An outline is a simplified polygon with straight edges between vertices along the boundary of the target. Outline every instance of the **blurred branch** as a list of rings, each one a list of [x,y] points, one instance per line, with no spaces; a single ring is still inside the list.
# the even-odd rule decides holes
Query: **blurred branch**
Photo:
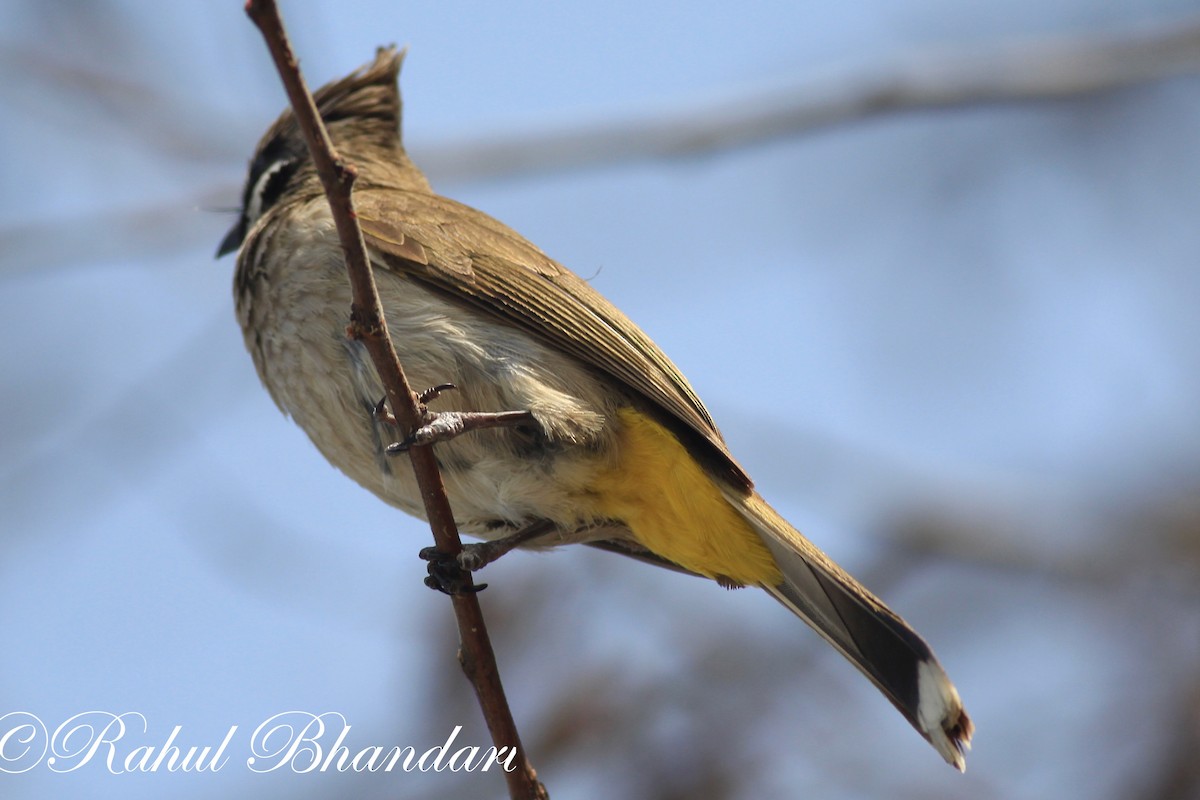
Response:
[[[525,131],[486,141],[467,142],[422,150],[418,159],[428,173],[442,179],[473,180],[518,174],[574,169],[641,160],[696,156],[748,147],[890,113],[1049,100],[1101,92],[1200,71],[1200,15],[1171,22],[1145,25],[1115,34],[1023,39],[915,54],[868,66],[813,75],[793,86],[772,91],[760,91],[674,110],[657,110],[650,116],[553,131]]]
[[[452,144],[413,148],[426,172],[436,180],[472,181],[529,173],[569,170],[641,160],[697,156],[746,148],[888,113],[1058,99],[1105,91],[1200,71],[1200,15],[1168,23],[1159,23],[1116,34],[1021,40],[910,56],[847,70],[830,70],[785,89],[757,90],[690,107],[659,111],[653,117],[618,119],[593,126],[519,132]],[[193,125],[178,122],[198,119],[181,96],[167,95],[147,85],[72,64],[60,53],[37,52],[7,44],[0,48],[0,60],[43,80],[47,98],[57,93],[71,95],[76,116],[101,109],[162,155],[200,163],[229,165],[234,137],[192,136]],[[92,253],[98,243],[114,256],[135,252],[144,241],[171,242],[195,225],[193,208],[236,198],[240,187],[232,183],[193,199],[126,212],[108,212],[89,228],[95,235],[63,238],[39,223],[0,226],[0,261],[9,272],[14,266],[52,268]],[[79,230],[85,221],[77,219],[70,229]]]
[[[1200,574],[1200,487],[1186,484],[1172,490],[1117,498],[1107,494],[1104,500],[1081,495],[1074,508],[1039,507],[1035,495],[989,502],[911,505],[908,511],[894,515],[881,541],[903,553],[925,560],[932,558],[1043,577],[1053,581],[1093,587],[1108,592],[1117,586],[1140,582],[1150,585],[1157,596],[1191,605],[1198,598],[1196,577]],[[1073,537],[1071,527],[1088,525],[1089,536]],[[1065,519],[1073,520],[1072,526],[1062,526]]]
[[[414,148],[425,171],[438,180],[472,181],[535,172],[569,170],[647,159],[689,157],[744,148],[890,113],[1050,100],[1104,92],[1200,71],[1200,14],[1165,22],[1144,23],[1119,32],[1053,37],[1033,37],[916,52],[854,67],[821,71],[789,87],[751,90],[690,106],[656,109],[651,117],[629,118],[616,109],[601,123],[547,131],[541,128],[448,144]],[[214,137],[211,124],[197,137],[195,121],[210,118],[196,112],[189,98],[165,94],[150,84],[119,77],[94,65],[79,66],[71,55],[6,44],[0,47],[0,62],[42,80],[50,91],[72,95],[77,107],[102,109],[155,150],[199,163],[227,164],[241,136]],[[237,124],[219,130],[237,130]]]
[[[135,79],[123,77],[110,67],[104,68],[94,61],[84,61],[79,53],[9,41],[0,43],[0,69],[40,82],[49,90],[34,94],[39,99],[54,99],[53,112],[67,117],[61,124],[69,125],[79,117],[87,117],[89,134],[98,119],[116,125],[131,140],[140,141],[149,148],[179,161],[227,165],[230,156],[245,157],[236,147],[237,140],[228,126],[215,126],[203,106],[198,107],[194,98],[177,91],[178,87],[153,76]]]
[[[1148,765],[1147,775],[1141,776],[1142,787],[1131,787],[1124,793],[1126,797],[1150,800],[1186,800],[1200,796],[1200,761],[1196,757],[1200,750],[1200,681],[1193,681],[1192,685],[1180,688],[1184,690],[1164,716],[1169,728],[1166,747],[1159,753],[1158,763]]]
[[[146,203],[140,207],[111,209],[102,206],[85,213],[58,216],[0,226],[0,281],[28,274],[77,267],[92,267],[103,261],[141,262],[149,264],[155,255],[178,257],[199,249],[212,251],[220,231],[232,224],[234,209],[217,210],[220,204],[228,205],[239,196],[233,184],[193,190],[192,195]]]

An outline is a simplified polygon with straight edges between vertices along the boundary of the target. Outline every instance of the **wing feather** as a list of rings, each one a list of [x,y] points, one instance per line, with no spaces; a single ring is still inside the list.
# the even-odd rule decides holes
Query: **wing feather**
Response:
[[[367,244],[381,255],[384,267],[411,277],[457,301],[471,305],[538,336],[557,349],[570,354],[649,401],[688,445],[696,446],[733,486],[748,490],[752,482],[730,454],[712,418],[684,376],[648,336],[585,281],[550,258],[518,234],[487,215],[441,196],[393,189],[356,191],[355,204]]]

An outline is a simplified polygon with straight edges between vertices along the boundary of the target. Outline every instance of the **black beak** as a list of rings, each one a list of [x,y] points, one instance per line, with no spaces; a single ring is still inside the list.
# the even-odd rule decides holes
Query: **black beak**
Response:
[[[246,232],[246,222],[243,215],[234,226],[229,231],[222,241],[216,254],[215,258],[220,258],[239,249],[244,239]]]

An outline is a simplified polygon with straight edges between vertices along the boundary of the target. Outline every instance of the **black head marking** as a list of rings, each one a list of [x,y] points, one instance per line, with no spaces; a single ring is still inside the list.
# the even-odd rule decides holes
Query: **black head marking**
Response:
[[[401,145],[399,131],[401,104],[397,81],[403,54],[392,47],[378,49],[374,60],[345,78],[329,83],[313,95],[318,109],[343,155],[354,156],[361,155],[356,149],[364,149],[377,159],[387,161],[407,170],[409,183],[428,190],[428,184],[407,158]],[[238,220],[220,244],[217,257],[238,250],[257,220],[266,213],[291,189],[294,180],[310,158],[292,112],[286,109],[267,132],[253,160],[243,192],[241,213]]]
[[[295,141],[296,136],[278,135],[257,153],[251,165],[243,191],[241,214],[237,222],[222,241],[217,253],[218,258],[239,248],[252,225],[279,200],[307,154],[303,142]]]

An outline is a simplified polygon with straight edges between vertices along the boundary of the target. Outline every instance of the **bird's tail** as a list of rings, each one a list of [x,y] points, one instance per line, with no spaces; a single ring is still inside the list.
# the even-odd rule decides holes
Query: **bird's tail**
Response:
[[[756,493],[744,496],[729,490],[726,498],[751,524],[770,549],[784,577],[779,585],[765,587],[774,597],[812,627],[869,678],[947,762],[962,772],[965,768],[964,751],[969,749],[973,726],[954,687],[927,644],[903,620],[791,526]]]

